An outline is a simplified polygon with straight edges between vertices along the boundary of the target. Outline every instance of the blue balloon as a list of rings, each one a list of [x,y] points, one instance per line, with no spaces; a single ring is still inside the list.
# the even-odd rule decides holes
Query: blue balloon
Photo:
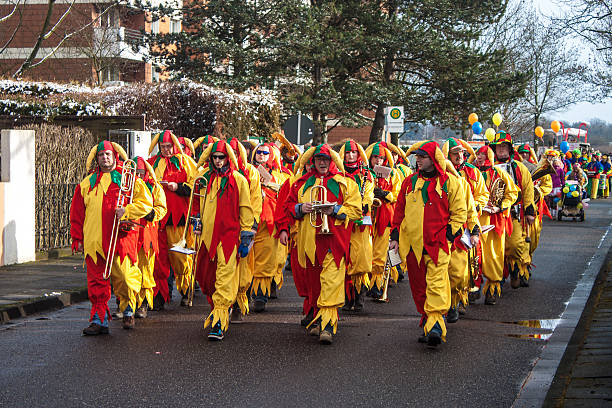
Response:
[[[571,185],[570,190],[571,191],[575,191],[577,187],[575,186],[577,185]]]
[[[560,199],[559,197],[554,197],[553,200],[554,203],[556,203],[561,200]]]
[[[572,196],[571,192],[568,192],[566,195],[566,197],[571,198]]]
[[[473,133],[478,135],[479,134],[481,133],[483,129],[482,126],[480,122],[477,121],[473,123],[472,127]]]
[[[560,148],[561,152],[565,154],[566,153],[569,151],[569,145],[567,141],[562,141],[560,144]]]

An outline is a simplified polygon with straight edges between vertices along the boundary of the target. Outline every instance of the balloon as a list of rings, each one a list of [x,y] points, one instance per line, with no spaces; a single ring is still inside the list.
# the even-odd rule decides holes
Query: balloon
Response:
[[[540,126],[539,126],[535,128],[535,133],[537,137],[542,138],[544,134],[544,129]]]
[[[562,191],[564,192],[562,193],[568,193],[569,191],[569,187],[565,186]]]
[[[495,136],[495,130],[492,128],[487,128],[485,132],[485,136],[489,142],[492,142],[494,140]]]
[[[492,118],[493,123],[497,126],[498,126],[502,123],[503,119],[501,114],[499,113],[495,113]]]
[[[479,135],[482,131],[482,126],[480,122],[477,121],[472,124],[472,129],[474,133],[475,134]]]
[[[478,121],[478,117],[476,113],[471,113],[468,118],[470,125],[472,125],[476,122]]]
[[[560,144],[560,148],[561,152],[565,154],[566,153],[569,151],[569,143],[566,141],[562,141]]]
[[[561,127],[560,122],[559,122],[555,120],[551,122],[551,128],[555,133],[559,132],[559,131]]]
[[[579,192],[578,191],[574,191],[570,194],[572,194],[572,197],[577,197],[579,196]]]
[[[571,198],[572,196],[572,192],[568,192],[566,195],[566,197]]]
[[[558,197],[554,197],[553,200],[554,203],[556,203],[560,201],[560,198]]]
[[[578,208],[576,209],[582,209],[583,207],[582,203],[578,203],[576,207]]]

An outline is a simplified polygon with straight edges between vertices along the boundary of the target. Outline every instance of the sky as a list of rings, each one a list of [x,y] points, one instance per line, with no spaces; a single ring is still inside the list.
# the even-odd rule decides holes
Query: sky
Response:
[[[547,117],[555,117],[556,120],[560,120],[568,122],[576,122],[574,121],[588,122],[595,118],[598,118],[608,122],[612,123],[612,97],[600,103],[593,103],[583,102],[575,104],[564,110],[553,113],[546,114]],[[563,6],[557,0],[532,0],[534,5],[543,13],[549,15],[558,15],[563,13]]]

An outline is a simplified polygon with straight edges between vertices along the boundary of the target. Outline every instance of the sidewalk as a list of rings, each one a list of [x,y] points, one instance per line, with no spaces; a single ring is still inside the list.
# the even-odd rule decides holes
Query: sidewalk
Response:
[[[37,261],[21,264],[0,267],[0,324],[5,323],[13,319],[52,309],[64,307],[73,303],[87,300],[87,284],[82,255]]]
[[[608,270],[594,290],[592,296],[592,304],[587,306],[581,322],[572,339],[558,371],[554,382],[549,392],[544,407],[605,407],[612,406],[612,273]]]

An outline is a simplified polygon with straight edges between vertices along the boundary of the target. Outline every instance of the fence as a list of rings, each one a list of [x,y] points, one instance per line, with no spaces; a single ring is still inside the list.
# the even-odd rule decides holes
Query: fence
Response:
[[[69,218],[71,201],[76,184],[36,184],[36,220],[35,225],[36,251],[44,251],[55,248],[59,248],[69,246],[71,242],[70,237],[70,222]]]

